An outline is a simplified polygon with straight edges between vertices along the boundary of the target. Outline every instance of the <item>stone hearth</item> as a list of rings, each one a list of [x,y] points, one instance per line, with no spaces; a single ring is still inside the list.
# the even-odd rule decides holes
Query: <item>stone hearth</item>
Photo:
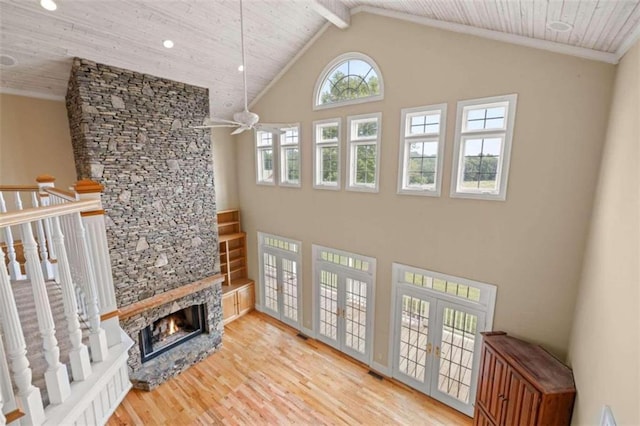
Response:
[[[218,349],[221,345],[223,332],[221,302],[221,288],[222,276],[215,276],[189,285],[130,306],[121,311],[121,324],[123,329],[136,343],[131,349],[128,363],[130,370],[130,378],[135,388],[146,390],[151,390],[172,377],[176,376],[190,366],[202,360]],[[205,332],[189,340],[142,364],[140,340],[140,331],[159,319],[192,305],[204,305]]]

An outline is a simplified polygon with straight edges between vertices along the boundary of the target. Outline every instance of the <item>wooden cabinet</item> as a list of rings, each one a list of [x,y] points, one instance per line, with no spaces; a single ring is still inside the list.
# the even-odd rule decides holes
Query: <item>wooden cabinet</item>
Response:
[[[513,425],[569,425],[575,396],[575,386],[571,370],[539,346],[514,338],[502,332],[483,333],[482,356],[477,389],[474,419],[474,425],[484,426]]]
[[[242,285],[233,285],[223,287],[222,305],[223,313],[223,323],[226,324],[247,313],[254,309],[255,301],[255,290],[253,281]]]
[[[222,287],[223,294],[222,298],[223,320],[225,324],[254,309],[255,301],[255,294],[254,281],[248,278],[246,255],[246,233],[241,230],[240,213],[238,209],[218,211],[217,216],[219,243],[219,249],[221,272],[225,278]]]

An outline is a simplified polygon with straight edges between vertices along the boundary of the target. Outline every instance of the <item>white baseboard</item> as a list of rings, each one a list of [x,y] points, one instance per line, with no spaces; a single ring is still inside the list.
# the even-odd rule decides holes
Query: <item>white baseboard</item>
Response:
[[[264,311],[263,306],[259,304],[255,304],[255,310],[257,310],[259,312],[264,313]]]

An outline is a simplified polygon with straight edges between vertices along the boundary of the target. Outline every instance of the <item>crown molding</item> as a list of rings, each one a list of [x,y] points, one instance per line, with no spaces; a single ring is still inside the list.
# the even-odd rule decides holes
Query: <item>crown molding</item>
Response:
[[[6,87],[0,87],[0,93],[25,97],[56,101],[64,101],[66,97],[48,93],[44,93],[38,92],[19,89],[10,88]]]
[[[364,12],[402,20],[427,26],[441,29],[514,44],[569,55],[613,64],[617,64],[619,60],[618,54],[610,53],[543,40],[535,39],[523,36],[454,23],[442,21],[420,16],[368,6],[358,6],[350,10],[352,15]]]

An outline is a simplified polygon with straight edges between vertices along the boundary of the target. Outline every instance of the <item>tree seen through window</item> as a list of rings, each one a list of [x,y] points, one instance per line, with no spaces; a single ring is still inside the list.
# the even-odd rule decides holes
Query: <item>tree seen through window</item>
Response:
[[[378,76],[372,66],[362,60],[356,59],[352,59],[343,62],[333,69],[322,85],[318,101],[320,105],[380,95],[380,85]]]

